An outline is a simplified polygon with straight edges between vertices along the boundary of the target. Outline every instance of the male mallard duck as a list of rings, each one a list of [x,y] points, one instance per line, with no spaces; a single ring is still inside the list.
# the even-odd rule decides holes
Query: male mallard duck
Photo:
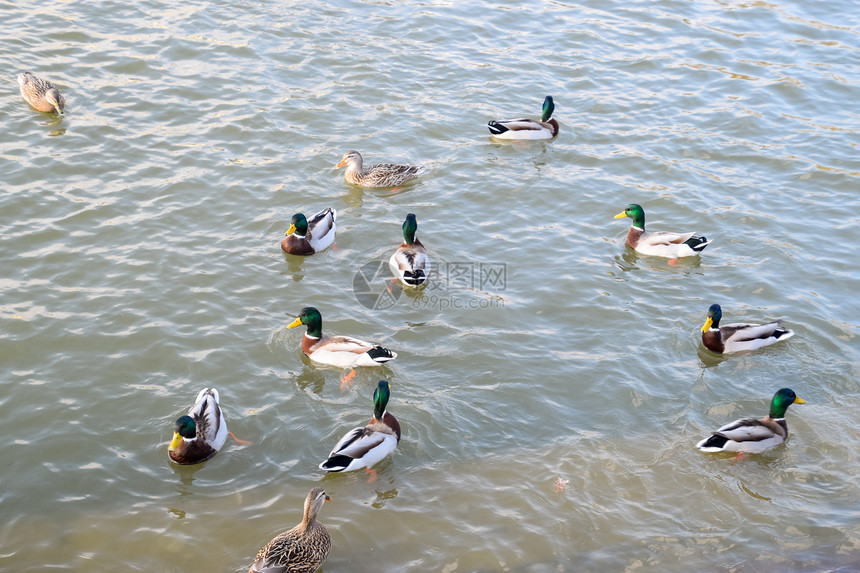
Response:
[[[373,417],[366,426],[353,429],[343,436],[336,444],[326,460],[320,464],[318,468],[331,472],[351,471],[371,467],[394,451],[401,437],[400,425],[394,416],[385,410],[390,396],[390,389],[388,381],[379,381],[378,386],[373,395],[374,409]]]
[[[286,327],[293,328],[304,324],[307,328],[302,341],[302,350],[311,360],[324,364],[346,368],[358,366],[375,366],[396,358],[397,354],[383,347],[346,336],[328,336],[322,334],[322,321],[320,312],[315,307],[306,307],[301,310],[300,315]]]
[[[402,226],[404,239],[389,260],[389,265],[392,271],[405,286],[419,286],[426,283],[430,270],[430,262],[423,244],[414,236],[417,229],[416,215],[409,213]]]
[[[785,416],[787,408],[794,403],[802,404],[806,401],[797,397],[794,391],[788,388],[782,388],[776,392],[772,400],[769,413],[766,417],[760,419],[750,418],[744,418],[736,420],[716,430],[711,436],[700,441],[696,447],[705,452],[738,452],[759,453],[782,443],[786,440],[788,432]]]
[[[543,105],[542,117],[540,121],[524,118],[525,119],[504,120],[498,121],[492,120],[488,123],[488,127],[493,137],[501,139],[529,140],[534,139],[551,139],[558,134],[559,126],[556,120],[551,118],[554,110],[554,102],[552,96],[546,96]]]
[[[51,112],[56,111],[59,115],[63,115],[65,102],[64,98],[53,84],[46,80],[41,79],[29,72],[25,72],[18,75],[18,80],[21,96],[35,109],[40,112]]]
[[[348,183],[359,186],[372,188],[395,187],[415,178],[425,171],[425,167],[407,164],[395,164],[385,163],[372,165],[364,169],[362,157],[358,151],[351,150],[344,154],[341,161],[335,166],[339,168],[347,166],[344,177]]]
[[[616,219],[626,217],[632,218],[633,222],[627,234],[626,244],[641,254],[671,258],[677,258],[698,255],[710,242],[705,237],[695,236],[694,233],[650,232],[645,232],[645,218],[643,208],[637,204],[629,204],[625,210],[615,216]]]
[[[757,349],[789,338],[795,334],[792,330],[780,326],[780,320],[765,324],[753,324],[737,323],[724,325],[721,329],[719,324],[722,317],[721,306],[713,303],[709,308],[706,321],[702,328],[702,342],[705,347],[716,353],[730,353]]]
[[[194,464],[202,462],[214,456],[223,446],[229,433],[219,405],[219,392],[213,388],[200,391],[195,404],[189,411],[187,415],[182,416],[175,422],[173,438],[168,449],[169,458],[178,464]]]
[[[320,486],[310,490],[304,503],[303,519],[298,525],[276,536],[257,553],[255,561],[250,567],[248,573],[313,573],[320,567],[327,557],[331,548],[331,539],[324,525],[316,520],[323,503],[332,500]]]
[[[291,223],[281,243],[282,250],[290,254],[299,255],[311,255],[328,247],[334,242],[336,229],[336,219],[337,213],[334,208],[326,208],[313,216],[309,222],[303,213],[297,213],[292,216]]]

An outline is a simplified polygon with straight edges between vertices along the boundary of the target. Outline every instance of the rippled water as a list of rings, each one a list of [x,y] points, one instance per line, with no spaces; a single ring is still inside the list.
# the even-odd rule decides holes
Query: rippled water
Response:
[[[4,571],[242,571],[264,541],[297,522],[308,489],[320,483],[334,499],[321,513],[334,543],[324,571],[515,571],[854,571],[860,569],[858,290],[858,21],[854,3],[662,2],[498,5],[487,2],[189,2],[2,4],[3,131],[1,135],[0,420],[0,568]],[[316,467],[340,435],[370,418],[374,383],[384,377],[392,382],[390,410],[402,422],[403,441],[372,483],[364,473],[324,476]],[[385,368],[360,370],[351,388],[340,389],[341,371],[313,366],[299,351],[301,332],[283,328],[307,304],[321,309],[325,330],[380,342],[400,355]],[[774,391],[787,385],[808,401],[788,412],[789,443],[744,460],[700,454],[693,445],[710,430],[742,415],[763,415]],[[219,388],[230,429],[250,446],[230,442],[202,467],[172,467],[165,453],[173,422],[207,385]],[[756,353],[721,359],[700,348],[699,330],[711,302],[722,304],[726,322],[783,318],[798,336]],[[714,241],[698,260],[669,261],[636,256],[622,245],[629,222],[612,219],[630,201],[644,205],[649,228],[698,231]],[[438,267],[427,289],[388,297],[379,268],[401,239],[400,225],[407,212],[417,213],[420,236]],[[347,149],[359,149],[367,162],[410,161],[428,166],[428,175],[396,192],[353,189],[333,167]],[[285,256],[277,246],[293,212],[340,211],[336,247],[307,259]],[[495,143],[484,126],[488,120],[538,114],[546,94],[554,95],[561,133],[553,142]],[[34,112],[18,97],[15,75],[25,69],[52,80],[67,97],[67,115],[62,119]]]

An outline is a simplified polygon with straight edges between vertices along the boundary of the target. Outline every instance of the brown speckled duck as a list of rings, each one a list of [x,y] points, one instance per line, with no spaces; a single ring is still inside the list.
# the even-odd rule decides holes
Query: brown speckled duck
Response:
[[[29,72],[25,72],[18,75],[18,81],[21,95],[26,102],[39,112],[52,112],[56,111],[59,115],[63,115],[65,102],[64,98],[53,84],[46,80],[41,79]]]
[[[316,520],[323,503],[331,499],[321,487],[316,487],[310,490],[304,503],[303,521],[294,527],[276,536],[257,553],[254,563],[249,567],[249,573],[314,573],[326,559],[331,549],[331,539],[324,525]]]
[[[364,169],[362,157],[358,151],[351,150],[344,154],[341,161],[335,166],[339,168],[347,166],[344,177],[348,183],[359,186],[373,188],[396,187],[418,176],[425,171],[425,167],[407,164],[392,164],[388,163],[374,164]]]

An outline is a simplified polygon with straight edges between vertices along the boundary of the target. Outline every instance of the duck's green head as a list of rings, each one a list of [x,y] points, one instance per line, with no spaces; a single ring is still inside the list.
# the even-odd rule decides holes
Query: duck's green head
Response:
[[[377,388],[374,392],[373,398],[374,404],[374,418],[379,421],[381,421],[388,403],[390,395],[390,387],[388,381],[381,380],[378,384]]]
[[[720,305],[716,304],[712,304],[708,310],[707,317],[705,323],[702,328],[702,332],[707,332],[712,326],[715,328],[719,328],[719,324],[722,317],[721,309]]]
[[[308,226],[306,218],[302,213],[295,213],[291,219],[291,224],[285,234],[286,236],[294,233],[298,236],[305,236],[308,231]]]
[[[318,338],[321,337],[321,327],[322,321],[320,312],[315,307],[304,307],[301,311],[298,317],[289,324],[286,328],[293,328],[302,325],[307,326],[307,335]]]
[[[417,222],[416,217],[413,213],[408,213],[405,220],[402,226],[404,241],[409,245],[413,245],[415,238],[415,234],[417,230]]]
[[[547,122],[551,118],[554,111],[554,102],[552,96],[546,96],[543,104],[542,113],[542,121]]]
[[[625,209],[625,210],[615,216],[616,219],[627,217],[632,218],[634,226],[644,230],[645,218],[643,208],[637,204],[630,204]]]
[[[788,388],[783,388],[778,390],[774,396],[770,408],[769,417],[775,419],[784,418],[788,407],[793,403],[802,404],[807,402],[797,396],[794,391]]]
[[[193,419],[189,415],[184,415],[176,420],[174,427],[174,436],[169,446],[169,450],[172,451],[178,447],[182,439],[182,438],[191,439],[196,438],[196,425]]]

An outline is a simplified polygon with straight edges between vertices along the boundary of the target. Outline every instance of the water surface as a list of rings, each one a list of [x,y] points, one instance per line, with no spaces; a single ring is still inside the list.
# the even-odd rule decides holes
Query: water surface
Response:
[[[858,235],[858,21],[852,3],[634,2],[495,4],[488,2],[189,2],[175,3],[4,5],[0,59],[8,87],[2,95],[0,222],[0,358],[0,456],[0,569],[7,571],[242,571],[265,541],[298,522],[305,493],[320,483],[333,498],[321,513],[334,541],[326,572],[773,571],[853,571],[860,564],[858,330],[860,273],[854,246]],[[381,377],[392,381],[391,411],[403,426],[403,441],[372,483],[364,472],[324,476],[316,467],[340,435],[370,418],[372,390]],[[340,370],[316,367],[299,353],[301,331],[284,327],[307,304],[321,309],[325,330],[380,342],[400,355],[385,368],[359,370],[352,387],[341,389]],[[693,445],[710,430],[743,415],[764,415],[773,392],[787,385],[808,401],[788,411],[789,443],[744,460],[699,454]],[[219,388],[230,430],[253,445],[232,442],[202,467],[171,467],[165,452],[175,420],[208,385]],[[401,239],[400,223],[412,211],[437,269],[426,290],[366,301],[384,291],[388,277],[371,273],[369,291],[355,292],[355,276],[386,260]],[[729,322],[784,318],[796,337],[756,353],[724,358],[701,349],[698,329],[715,301]],[[628,222],[613,219],[630,201],[644,205],[648,228],[699,232],[714,240],[699,259],[671,262],[635,255],[622,245]],[[430,168],[420,181],[395,192],[351,188],[333,167],[347,149],[361,150],[368,162],[412,160]],[[285,256],[277,247],[294,211],[313,213],[329,205],[340,212],[336,247],[307,259]],[[546,94],[554,95],[561,132],[553,142],[501,143],[489,139],[487,120],[537,115]],[[67,97],[67,115],[61,119],[31,111],[18,95],[15,74],[26,69],[52,80]]]

